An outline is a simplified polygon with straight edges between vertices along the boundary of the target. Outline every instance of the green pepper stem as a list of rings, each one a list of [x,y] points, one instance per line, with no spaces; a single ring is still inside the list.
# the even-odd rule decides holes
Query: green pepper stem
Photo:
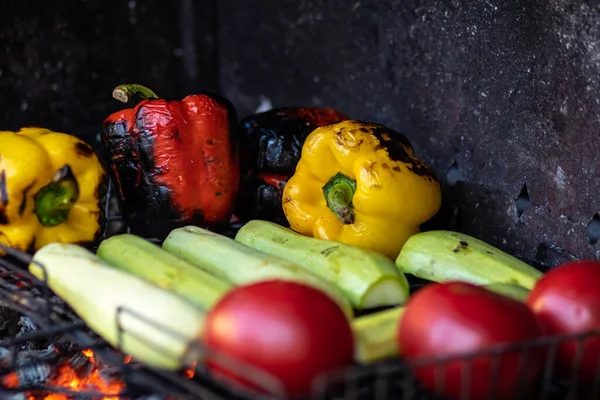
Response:
[[[79,198],[79,189],[78,184],[69,166],[65,164],[55,175],[53,181],[39,191],[34,198],[35,203],[34,212],[37,216],[41,224],[47,227],[55,226],[65,222],[68,218],[70,210]]]
[[[118,86],[114,88],[112,94],[113,98],[123,103],[127,103],[131,98],[132,96],[137,95],[143,99],[159,99],[158,95],[150,89],[144,86],[137,84],[124,84]]]
[[[355,223],[355,215],[352,203],[353,196],[356,190],[356,181],[339,171],[336,175],[329,179],[329,180],[322,188],[325,199],[328,207],[334,214],[344,225]]]

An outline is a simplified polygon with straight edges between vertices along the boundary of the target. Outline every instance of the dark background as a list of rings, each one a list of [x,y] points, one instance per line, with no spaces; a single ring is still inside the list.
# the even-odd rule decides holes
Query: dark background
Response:
[[[96,132],[105,117],[122,106],[110,97],[114,85],[133,82],[147,85],[164,97],[180,98],[196,90],[219,90],[233,101],[242,117],[254,111],[265,98],[275,105],[313,105],[335,107],[355,118],[380,122],[407,134],[419,155],[433,166],[445,184],[446,207],[438,220],[442,227],[454,212],[459,228],[529,261],[537,258],[552,265],[570,256],[600,258],[600,197],[600,77],[600,6],[594,1],[538,0],[396,0],[382,1],[220,0],[128,1],[73,0],[56,2],[21,0],[0,0],[0,129],[15,129],[27,125],[38,125],[78,134]]]

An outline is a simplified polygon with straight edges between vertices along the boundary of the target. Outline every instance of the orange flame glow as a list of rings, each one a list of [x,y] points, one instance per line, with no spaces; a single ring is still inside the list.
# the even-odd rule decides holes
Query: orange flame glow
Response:
[[[66,361],[56,366],[53,374],[45,383],[50,387],[59,387],[75,391],[91,391],[103,394],[105,396],[96,400],[119,400],[118,394],[124,389],[125,384],[117,379],[107,382],[101,377],[92,349],[85,349],[81,353],[86,356],[94,366],[92,371],[88,376],[83,378],[79,377],[76,370]],[[19,380],[16,374],[13,372],[2,378],[2,383],[5,387],[14,388],[19,386]],[[42,398],[45,400],[69,400],[69,396],[65,394],[52,394]],[[195,372],[195,363],[183,371],[185,377],[189,379],[193,379]],[[39,396],[30,395],[26,400],[40,400]],[[131,363],[131,357],[126,355],[124,362]]]
[[[106,383],[100,376],[96,366],[90,375],[84,379],[80,379],[74,369],[67,363],[58,366],[55,377],[48,382],[49,385],[64,387],[76,391],[81,391],[86,390],[99,392],[103,394],[109,395],[102,398],[102,400],[118,400],[118,395],[125,384],[117,380]],[[53,394],[43,398],[46,400],[68,400],[68,396],[63,394]],[[95,361],[93,351],[89,349],[86,349],[81,352],[95,365]],[[36,400],[33,396],[28,400]]]
[[[101,400],[118,400],[118,395],[124,386],[123,382],[116,380],[109,382],[105,382],[100,375],[97,367],[95,366],[90,374],[83,379],[79,377],[74,369],[66,362],[57,366],[53,375],[47,382],[48,386],[61,387],[75,391],[92,391],[101,393],[105,395]],[[16,387],[20,384],[16,374],[12,373],[3,378],[3,384],[9,387]],[[70,398],[65,394],[52,394],[44,397],[44,400],[67,400]],[[81,352],[95,365],[94,355],[92,350],[86,349]],[[27,400],[35,400],[40,398],[35,396],[29,396]]]

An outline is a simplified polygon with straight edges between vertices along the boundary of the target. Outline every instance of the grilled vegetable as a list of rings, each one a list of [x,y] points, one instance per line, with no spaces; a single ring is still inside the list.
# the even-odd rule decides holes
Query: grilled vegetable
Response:
[[[246,178],[243,189],[236,204],[236,215],[245,221],[258,218],[278,223],[278,224],[287,226],[287,222],[281,206],[283,190],[290,176],[266,174],[259,174]]]
[[[178,296],[151,284],[137,277],[114,268],[109,265],[92,253],[77,245],[54,243],[41,248],[35,255],[29,269],[37,277],[43,280],[47,277],[47,283],[51,290],[68,304],[90,328],[112,345],[121,349],[125,354],[129,354],[136,360],[157,368],[175,370],[198,358],[197,339],[202,337],[205,315],[202,311]],[[43,264],[43,269],[37,263]]]
[[[316,129],[311,133],[304,143],[301,157],[294,175],[290,178],[283,191],[283,209],[291,228],[304,235],[338,241],[379,252],[395,260],[406,239],[419,231],[419,225],[434,217],[441,205],[441,191],[439,182],[430,168],[414,156],[413,148],[405,136],[381,125],[356,121],[344,121]]]
[[[529,341],[539,338],[542,334],[540,325],[532,311],[523,303],[465,282],[450,282],[441,284],[433,283],[421,289],[410,298],[399,324],[398,345],[404,358],[410,362],[429,357],[444,357],[465,355],[484,350],[490,346]],[[544,361],[543,347],[530,349],[526,356],[517,350],[503,352],[497,355],[488,353],[472,358],[460,358],[436,365],[431,363],[415,368],[415,374],[424,386],[433,393],[449,399],[469,398],[475,400],[489,399],[492,392],[497,399],[531,398],[526,396],[539,375]],[[467,373],[470,379],[463,378],[463,373]],[[527,363],[520,368],[521,362]]]
[[[235,240],[248,246],[295,263],[339,288],[356,309],[361,309],[402,304],[407,298],[409,294],[408,283],[404,275],[396,270],[392,261],[380,254],[342,243],[303,236],[291,230],[268,221],[253,220],[244,225],[237,233]]]
[[[205,342],[208,350],[206,359],[208,368],[217,376],[228,379],[228,383],[234,383],[276,395],[280,398],[303,398],[309,395],[316,378],[325,373],[338,370],[351,364],[353,354],[353,336],[349,322],[340,309],[328,296],[312,287],[295,282],[266,281],[240,287],[233,290],[209,312],[206,325]],[[236,367],[232,362],[236,360],[243,362]]]
[[[486,289],[501,295],[503,295],[519,301],[525,302],[530,292],[529,290],[519,285],[511,283],[495,283],[491,284],[482,286]]]
[[[536,314],[548,334],[555,335],[575,335],[600,330],[600,261],[594,260],[581,260],[569,262],[558,266],[549,271],[537,282],[527,300],[527,304]],[[557,348],[556,369],[567,379],[572,379],[590,384],[597,379],[600,362],[600,337],[595,333],[582,340],[567,340],[560,343]],[[577,376],[572,375],[574,371],[578,372]]]
[[[352,323],[355,336],[355,360],[360,363],[365,364],[370,364],[386,358],[390,358],[399,355],[399,350],[397,340],[399,321],[407,307],[397,307],[372,313],[356,318]],[[485,289],[520,301],[524,301],[529,291],[523,287],[513,284],[493,284],[484,286]]]
[[[44,128],[24,128],[17,132],[0,131],[0,242],[9,246],[23,251],[37,249],[51,242],[70,242],[83,243],[96,241],[103,232],[105,224],[104,203],[108,181],[105,171],[91,146],[74,136],[45,129]]]
[[[228,100],[209,93],[190,95],[179,101],[171,101],[160,99],[149,89],[136,85],[123,85],[116,88],[113,94],[115,98],[126,102],[134,92],[145,98],[133,108],[123,110],[110,115],[104,122],[101,136],[103,148],[107,157],[120,201],[124,219],[132,233],[162,239],[173,229],[187,224],[207,226],[216,226],[229,222],[238,190],[239,180],[237,121],[235,110]]]
[[[535,283],[543,274],[538,270],[521,261],[482,241],[461,233],[449,231],[429,231],[414,235],[407,241],[396,260],[396,264],[400,271],[431,281],[442,282],[452,280],[459,280],[479,285],[484,285],[498,283],[515,283],[527,289],[531,289]]]
[[[281,205],[281,192],[287,180],[294,172],[300,158],[302,146],[307,136],[318,127],[348,119],[348,117],[340,112],[332,109],[311,107],[284,107],[252,115],[243,119],[240,123],[241,135],[241,169],[244,175],[241,184],[239,196],[235,209],[236,215],[244,220],[263,219],[283,224],[287,224]]]
[[[397,339],[399,321],[405,311],[405,307],[396,307],[389,309],[376,312],[359,317],[352,321],[352,325],[355,341],[355,361],[362,364],[370,364],[387,358],[391,358],[399,355],[399,351]]]
[[[222,279],[237,285],[241,285],[274,279],[295,281],[316,287],[329,295],[338,302],[349,317],[353,316],[353,311],[349,303],[341,292],[337,288],[293,263],[248,247],[229,238],[198,227],[189,226],[173,230],[163,243],[163,248],[177,256],[197,266]]]
[[[100,245],[97,251],[98,256],[116,268],[140,277],[169,291],[178,294],[202,309],[208,310],[234,286],[206,272],[164,250],[160,247],[142,238],[129,234],[123,234],[104,240]]]

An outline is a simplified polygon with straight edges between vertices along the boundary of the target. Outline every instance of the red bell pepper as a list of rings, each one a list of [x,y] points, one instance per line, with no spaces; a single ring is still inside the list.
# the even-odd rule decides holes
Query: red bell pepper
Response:
[[[143,98],[135,107],[122,110],[112,114],[104,121],[101,137],[111,176],[119,199],[124,220],[134,234],[149,237],[163,238],[173,229],[189,224],[207,227],[228,223],[231,217],[238,188],[240,176],[238,155],[237,116],[234,107],[228,100],[214,94],[204,93],[190,95],[179,101],[161,99],[149,89],[139,85],[120,85],[113,92],[113,98],[126,103],[134,93]]]

